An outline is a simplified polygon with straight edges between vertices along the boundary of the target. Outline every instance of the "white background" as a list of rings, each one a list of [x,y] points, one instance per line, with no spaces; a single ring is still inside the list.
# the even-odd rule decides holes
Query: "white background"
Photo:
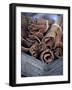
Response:
[[[72,7],[71,4],[72,6],[72,0],[0,0],[0,90],[14,90],[12,89],[17,90],[15,89],[20,90],[20,89],[22,90],[26,90],[24,89],[28,90],[32,89],[30,90],[45,90],[43,89],[50,90],[54,90],[52,89],[59,90],[63,89],[66,90],[71,90],[72,88],[72,83],[69,84],[63,84],[51,85],[39,86],[35,86],[21,87],[11,87],[8,85],[9,81],[9,4],[12,3],[29,3],[40,4],[55,5],[60,5],[71,6],[71,7],[71,11],[72,11]],[[72,39],[72,34],[71,37]],[[72,76],[72,71],[71,74]],[[72,80],[70,81],[72,82]],[[72,27],[71,28],[72,30]],[[72,48],[71,49],[72,51]],[[72,69],[72,66],[71,67]]]

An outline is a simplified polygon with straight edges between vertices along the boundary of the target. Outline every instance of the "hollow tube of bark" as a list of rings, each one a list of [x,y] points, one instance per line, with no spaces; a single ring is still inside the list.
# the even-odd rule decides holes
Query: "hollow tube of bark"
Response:
[[[49,49],[44,50],[41,54],[40,57],[40,58],[43,62],[47,63],[47,64],[52,62],[54,60],[54,56],[52,51]]]

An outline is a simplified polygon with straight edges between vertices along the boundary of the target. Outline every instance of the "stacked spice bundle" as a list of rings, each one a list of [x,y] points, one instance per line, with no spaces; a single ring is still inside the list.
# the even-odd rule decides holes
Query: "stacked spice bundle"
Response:
[[[49,20],[43,19],[33,19],[29,17],[23,16],[22,14],[21,19],[21,31],[22,29],[21,34],[21,45],[22,51],[23,51],[35,57],[36,58],[37,58],[42,61],[48,64],[49,63],[50,63],[56,59],[57,58],[62,58],[63,56],[63,46],[62,35],[62,31],[61,27],[57,24],[56,24]]]

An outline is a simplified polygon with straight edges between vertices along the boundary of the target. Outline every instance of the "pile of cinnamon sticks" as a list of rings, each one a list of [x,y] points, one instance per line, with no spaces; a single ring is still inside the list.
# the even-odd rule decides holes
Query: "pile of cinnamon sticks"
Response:
[[[49,63],[50,63],[56,59],[57,58],[62,58],[63,56],[63,45],[62,34],[62,30],[60,26],[59,25],[52,22],[48,20],[44,19],[33,19],[29,17],[23,16],[21,16],[21,49],[22,51],[27,53],[35,57],[36,58],[37,58],[42,61],[48,64]]]

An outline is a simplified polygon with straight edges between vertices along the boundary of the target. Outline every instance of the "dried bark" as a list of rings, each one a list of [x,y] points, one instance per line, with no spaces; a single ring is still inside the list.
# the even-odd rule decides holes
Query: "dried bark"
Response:
[[[29,17],[22,16],[21,20],[22,19],[21,29],[22,28],[21,34],[22,40],[21,38],[22,51],[27,52],[31,53],[30,54],[36,58],[39,58],[46,63],[50,63],[56,58],[62,58],[63,56],[63,48],[62,35],[62,31],[60,26],[56,24],[54,24],[51,22],[44,19],[37,19],[33,20]]]

